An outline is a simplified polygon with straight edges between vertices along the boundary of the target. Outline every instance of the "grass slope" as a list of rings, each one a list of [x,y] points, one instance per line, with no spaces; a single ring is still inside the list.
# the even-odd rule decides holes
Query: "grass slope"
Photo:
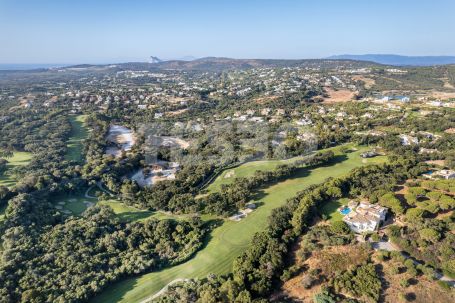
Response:
[[[161,215],[150,211],[146,211],[140,210],[130,206],[128,206],[121,202],[113,199],[98,202],[97,198],[88,198],[82,193],[78,194],[62,195],[54,196],[53,202],[56,207],[61,207],[61,211],[69,211],[69,213],[67,214],[79,216],[88,208],[86,207],[90,205],[83,202],[89,202],[93,204],[98,204],[110,206],[119,219],[125,222],[128,222],[144,220],[151,216],[155,216],[160,217]]]
[[[67,143],[67,152],[65,156],[66,160],[71,160],[81,162],[82,158],[83,140],[87,138],[88,134],[88,130],[84,124],[87,117],[86,115],[79,115],[75,116],[70,116],[70,122],[72,127],[72,131],[71,136]]]
[[[15,176],[10,174],[11,169],[12,169],[17,166],[22,166],[27,165],[32,157],[32,154],[28,152],[14,152],[14,153],[13,157],[5,159],[8,161],[8,162],[6,171],[0,174],[0,186],[13,187],[15,184],[17,180],[16,180]]]
[[[267,218],[273,209],[285,204],[286,200],[311,185],[320,183],[329,177],[338,177],[346,174],[354,168],[374,162],[381,162],[385,160],[379,158],[375,160],[365,161],[359,156],[364,149],[359,150],[348,154],[344,158],[340,156],[340,161],[331,165],[311,169],[303,168],[290,178],[286,180],[272,185],[258,192],[252,201],[259,203],[260,207],[243,220],[236,222],[226,220],[222,225],[213,231],[207,245],[190,260],[179,265],[143,275],[139,277],[129,278],[110,286],[100,295],[94,298],[91,302],[110,302],[125,302],[132,303],[141,301],[157,292],[171,281],[180,278],[205,278],[209,273],[224,274],[231,272],[234,259],[242,253],[249,244],[254,234],[267,226]],[[271,169],[279,163],[267,163],[267,161],[260,161],[248,163],[234,169],[237,175],[242,174],[246,176],[251,174],[258,169]],[[225,180],[223,172],[211,186],[217,186]]]
[[[296,157],[291,159],[283,160],[264,160],[248,162],[237,167],[225,170],[205,189],[209,192],[215,192],[220,190],[222,184],[230,184],[236,179],[234,178],[248,177],[253,175],[255,171],[259,170],[268,171],[274,170],[278,165],[283,164],[289,164],[303,157]]]

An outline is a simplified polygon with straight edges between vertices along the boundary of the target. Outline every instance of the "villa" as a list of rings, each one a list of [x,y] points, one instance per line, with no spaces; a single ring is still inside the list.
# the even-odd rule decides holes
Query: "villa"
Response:
[[[444,169],[435,173],[435,175],[437,175],[445,179],[455,179],[455,172],[454,170],[450,170]]]
[[[355,208],[352,202],[350,205],[352,210],[348,212],[345,211],[340,213],[345,214],[343,220],[350,228],[354,233],[372,232],[378,229],[381,223],[385,221],[388,209],[379,205],[375,204],[371,204],[367,202],[363,201]]]
[[[455,179],[455,171],[453,170],[441,169],[443,170],[435,171],[430,171],[426,173],[422,174],[422,176],[428,179],[436,179],[440,178],[447,179]]]

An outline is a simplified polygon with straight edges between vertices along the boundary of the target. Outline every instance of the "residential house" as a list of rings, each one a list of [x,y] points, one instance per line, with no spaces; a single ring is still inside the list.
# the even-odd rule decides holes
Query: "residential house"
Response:
[[[385,220],[388,210],[388,209],[379,205],[370,203],[363,201],[358,206],[343,217],[343,221],[347,224],[352,231],[356,233],[372,232],[378,229]]]
[[[439,176],[445,179],[455,179],[455,171],[453,170],[449,170],[445,169],[436,172],[433,174]]]

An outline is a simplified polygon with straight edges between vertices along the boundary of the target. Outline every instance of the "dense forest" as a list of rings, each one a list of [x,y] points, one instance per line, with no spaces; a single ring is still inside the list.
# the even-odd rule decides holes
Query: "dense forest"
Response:
[[[71,218],[64,221],[41,204],[47,204],[43,201],[38,201],[33,196],[21,194],[11,200],[6,213],[6,229],[3,239],[4,250],[0,267],[1,296],[3,302],[79,302],[87,299],[106,285],[127,275],[138,274],[145,271],[173,265],[185,260],[201,247],[206,229],[198,218],[187,221],[158,220],[150,219],[146,221],[128,224],[120,223],[110,208],[105,206],[95,206],[87,210],[81,218]]]

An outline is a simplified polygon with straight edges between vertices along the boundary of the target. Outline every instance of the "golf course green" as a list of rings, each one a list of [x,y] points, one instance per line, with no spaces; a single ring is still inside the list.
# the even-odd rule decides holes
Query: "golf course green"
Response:
[[[205,278],[209,273],[224,274],[231,272],[234,259],[246,249],[255,233],[264,229],[267,224],[267,218],[273,209],[285,204],[286,200],[311,185],[321,183],[329,177],[339,177],[346,174],[354,168],[364,165],[385,161],[385,156],[366,160],[361,158],[360,153],[366,149],[362,148],[344,155],[339,154],[339,148],[333,148],[334,152],[340,156],[337,161],[328,165],[315,168],[302,168],[289,178],[258,191],[252,201],[258,203],[259,207],[245,218],[240,221],[225,220],[222,225],[213,230],[206,244],[192,259],[179,265],[136,277],[125,279],[107,287],[101,294],[93,298],[91,302],[103,302],[107,303],[118,302],[132,303],[147,300],[169,283],[177,279],[186,278]],[[232,169],[236,176],[246,176],[251,175],[257,170],[273,169],[280,161],[273,161],[278,163],[270,163],[271,161],[255,161]],[[212,186],[217,188],[229,179],[224,177],[227,171],[221,174],[208,188],[210,192]]]

